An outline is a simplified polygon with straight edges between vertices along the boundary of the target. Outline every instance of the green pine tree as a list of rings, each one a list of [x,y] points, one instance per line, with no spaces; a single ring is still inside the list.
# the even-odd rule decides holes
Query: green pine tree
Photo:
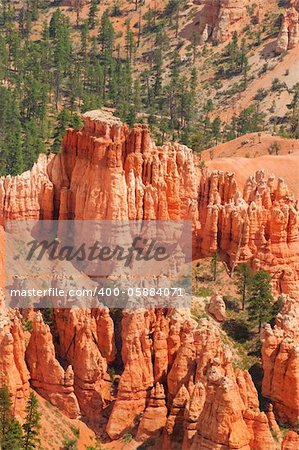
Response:
[[[273,312],[274,299],[272,293],[271,280],[271,276],[267,272],[263,270],[258,270],[252,277],[249,286],[248,299],[247,301],[248,305],[248,309],[249,321],[254,325],[258,325],[259,332],[261,331],[261,327],[263,323],[268,322],[272,318]]]
[[[26,410],[26,415],[25,422],[23,425],[23,433],[24,431],[23,440],[23,450],[32,450],[37,449],[40,443],[39,432],[41,426],[40,423],[41,416],[39,410],[39,404],[37,398],[35,394],[31,392],[27,403]]]
[[[219,259],[217,250],[213,253],[211,263],[211,269],[213,280],[214,281],[218,280],[217,279],[218,261]]]
[[[97,0],[92,0],[90,6],[88,16],[88,25],[90,29],[94,29],[95,28],[96,20],[96,16],[98,5],[100,2]]]
[[[7,386],[3,386],[5,387],[0,388],[0,436],[1,440],[2,440],[7,430],[9,424],[10,418],[10,413],[11,403],[9,393]]]
[[[21,450],[23,447],[23,432],[21,424],[14,418],[10,420],[6,431],[1,442],[0,446],[2,450]]]
[[[242,307],[243,311],[245,308],[245,304],[247,299],[248,293],[249,288],[252,277],[252,273],[250,267],[247,263],[241,263],[237,268],[236,274],[237,282],[238,293],[241,295]]]

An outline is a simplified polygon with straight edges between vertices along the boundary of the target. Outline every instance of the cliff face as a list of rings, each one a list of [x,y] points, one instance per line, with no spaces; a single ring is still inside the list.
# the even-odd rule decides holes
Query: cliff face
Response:
[[[196,169],[196,162],[192,153],[187,147],[178,144],[156,147],[150,137],[147,127],[137,126],[130,130],[106,112],[86,113],[84,129],[80,131],[69,130],[63,142],[63,152],[50,162],[48,169],[55,191],[55,210],[58,218],[93,219],[158,219],[163,220],[192,219],[196,245],[201,254],[210,255],[219,247],[228,254],[232,268],[240,261],[251,260],[255,267],[264,267],[272,273],[274,286],[277,291],[297,295],[298,269],[295,264],[298,253],[298,212],[295,200],[282,179],[275,180],[272,176],[267,178],[262,170],[249,178],[243,189],[237,185],[234,174],[217,171],[200,176]]]
[[[238,262],[250,260],[254,268],[264,268],[272,274],[274,288],[281,293],[285,292],[294,295],[298,295],[298,269],[296,261],[298,250],[298,207],[296,201],[289,192],[284,180],[280,178],[276,181],[273,176],[266,178],[264,171],[260,170],[254,176],[249,178],[242,191],[238,189],[234,174],[215,171],[210,175],[201,177],[199,192],[199,215],[201,226],[201,251],[203,255],[209,255],[220,247],[229,257],[232,270]]]
[[[77,418],[79,415],[79,408],[76,396],[74,394],[74,375],[72,367],[68,366],[66,370],[63,369],[56,358],[52,335],[49,326],[44,323],[41,313],[37,313],[34,318],[33,323],[33,327],[29,342],[26,351],[26,359],[30,373],[31,385],[37,392],[57,407],[70,418]]]
[[[83,219],[87,220],[150,219],[168,220],[187,219],[192,220],[194,237],[194,252],[204,256],[211,255],[218,247],[228,255],[232,271],[238,262],[250,260],[254,268],[263,267],[273,275],[273,287],[279,292],[298,296],[298,267],[296,260],[298,253],[298,205],[283,179],[267,176],[261,169],[242,186],[238,186],[234,174],[215,170],[211,173],[202,173],[198,170],[196,159],[189,148],[178,144],[156,147],[152,141],[147,127],[139,124],[130,130],[107,111],[94,111],[85,115],[85,125],[81,131],[68,130],[62,144],[63,152],[48,160],[43,155],[31,171],[17,177],[7,177],[0,180],[0,210],[2,219],[35,218]]]
[[[104,429],[113,440],[134,429],[140,442],[152,437],[165,449],[177,448],[178,443],[184,449],[277,449],[270,430],[277,432],[277,425],[271,409],[267,416],[259,410],[257,394],[249,373],[233,369],[231,351],[222,344],[218,329],[205,320],[197,324],[187,311],[151,310],[123,311],[118,318],[105,308],[93,309],[55,309],[50,326],[46,325],[40,313],[33,314],[33,327],[25,353],[24,335],[18,313],[3,310],[0,322],[0,384],[8,384],[12,396],[20,406],[28,394],[29,378],[33,388],[70,417],[82,416],[97,430]],[[234,174],[217,171],[207,173],[198,169],[196,159],[189,148],[178,144],[156,147],[145,126],[139,125],[130,130],[107,111],[94,111],[85,115],[85,125],[81,131],[68,130],[63,142],[63,152],[52,158],[41,157],[32,170],[18,177],[1,179],[0,192],[0,219],[38,218],[81,219],[191,219],[193,224],[194,251],[202,255],[210,255],[218,248],[227,254],[232,270],[239,261],[249,260],[254,267],[265,267],[273,276],[274,287],[280,292],[297,294],[298,266],[295,259],[298,254],[298,208],[282,179],[267,178],[261,170],[243,186],[238,187]],[[298,384],[298,367],[295,329],[284,316],[295,316],[293,304],[285,307],[273,331],[266,327],[263,345],[263,362],[265,371],[263,394],[273,402],[274,410],[282,420],[296,423],[299,400],[288,388]],[[296,440],[290,433],[283,441],[284,448],[290,448]],[[121,324],[121,345],[117,340],[115,327]]]
[[[264,373],[263,385],[262,387],[263,395],[268,398],[273,402],[275,411],[280,420],[285,423],[298,424],[299,416],[299,381],[298,377],[299,363],[299,337],[298,326],[299,310],[297,301],[286,299],[284,305],[276,320],[276,324],[273,329],[268,324],[264,329],[262,337],[262,354]]]
[[[66,217],[80,219],[104,219],[109,220],[128,219],[161,220],[192,219],[196,225],[198,220],[197,199],[197,180],[192,151],[180,144],[157,148],[152,141],[147,126],[137,125],[131,130],[107,112],[94,111],[85,115],[85,127],[80,131],[68,130],[62,144],[64,151],[53,160],[48,169],[50,177],[55,187],[55,197],[59,218]]]
[[[233,32],[241,27],[245,22],[247,15],[247,7],[249,4],[248,0],[205,0],[198,3],[203,5],[200,15],[199,28],[201,35],[201,43],[205,43],[206,41],[211,40],[216,44],[228,41],[232,36]]]
[[[299,4],[298,0],[290,0],[289,5],[283,17],[280,31],[277,42],[276,51],[278,54],[284,52],[297,46],[299,42]]]
[[[28,171],[19,176],[13,177],[9,176],[0,178],[0,225],[3,225],[5,220],[16,220],[25,218],[29,220],[36,219],[40,217],[46,220],[53,218],[53,186],[50,180],[47,172],[47,168],[49,161],[45,155],[40,155],[38,162],[33,167],[31,171]]]
[[[24,409],[27,398],[29,394],[29,379],[30,375],[25,362],[25,338],[21,322],[21,317],[18,312],[14,314],[10,311],[1,308],[1,300],[0,303],[0,386],[7,386],[9,391],[14,411],[16,414],[20,414]],[[4,292],[0,291],[1,298]]]

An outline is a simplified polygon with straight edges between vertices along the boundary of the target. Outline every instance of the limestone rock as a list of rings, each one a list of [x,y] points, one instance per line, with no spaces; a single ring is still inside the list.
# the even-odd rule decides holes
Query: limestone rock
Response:
[[[115,403],[106,428],[108,435],[113,439],[119,438],[124,432],[132,427],[137,416],[145,411],[146,403],[147,390],[153,386],[154,380],[153,367],[151,357],[152,342],[149,336],[149,331],[151,327],[151,322],[155,319],[148,310],[141,309],[134,311],[124,311],[122,322],[122,358],[124,365],[124,369],[119,382],[117,399]]]
[[[20,315],[16,312],[8,311],[3,308],[0,308],[0,386],[7,386],[9,391],[12,403],[14,406],[16,414],[22,414],[29,394],[29,373],[25,361],[25,339],[24,332],[22,328],[21,319]]]
[[[201,36],[201,44],[205,43],[209,38],[215,43],[222,43],[230,39],[234,31],[239,30],[247,16],[246,6],[249,4],[247,0],[240,1],[236,0],[204,0],[201,2],[202,6],[200,12],[199,32]]]
[[[165,395],[163,386],[158,383],[151,389],[150,398],[148,404],[142,417],[139,425],[137,434],[136,439],[142,442],[148,439],[153,439],[157,438],[163,429],[166,423],[167,417],[167,408],[165,402]]]
[[[296,432],[292,431],[288,431],[285,436],[283,440],[281,449],[284,450],[295,450],[298,448],[299,444],[299,436]]]
[[[286,298],[281,312],[277,317],[276,324],[273,330],[268,324],[265,327],[262,334],[262,354],[264,374],[262,389],[263,395],[271,400],[273,404],[275,413],[281,422],[288,422],[294,425],[299,421],[299,382],[298,375],[299,365],[298,304],[296,301]]]
[[[216,293],[212,295],[208,308],[209,313],[213,315],[215,319],[219,322],[221,322],[225,321],[226,317],[226,310],[225,303],[221,295],[220,295]]]
[[[291,0],[288,8],[285,13],[283,18],[281,27],[277,42],[276,49],[276,53],[280,54],[290,49],[294,48],[298,45],[299,41],[299,4],[297,0]]]
[[[80,413],[77,399],[74,393],[74,374],[71,366],[68,367],[66,371],[62,368],[56,358],[54,346],[49,326],[44,323],[41,313],[37,313],[33,321],[33,327],[29,342],[26,351],[26,360],[29,368],[32,387],[41,395],[61,410],[64,414],[73,419],[78,417]]]

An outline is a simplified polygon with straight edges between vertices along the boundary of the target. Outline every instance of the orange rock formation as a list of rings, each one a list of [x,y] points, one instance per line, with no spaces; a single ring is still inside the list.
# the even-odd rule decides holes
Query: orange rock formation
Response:
[[[219,330],[208,321],[195,322],[187,310],[150,310],[122,311],[121,316],[114,316],[106,309],[55,309],[51,329],[43,321],[40,313],[33,314],[33,328],[26,351],[27,370],[25,362],[25,340],[18,312],[5,311],[2,307],[0,319],[0,385],[7,384],[13,399],[20,409],[28,393],[29,383],[51,402],[72,418],[81,414],[97,431],[104,426],[109,438],[116,439],[135,428],[137,439],[142,442],[152,437],[161,448],[212,449],[274,450],[278,447],[271,434],[278,432],[271,405],[267,414],[260,411],[256,389],[248,372],[233,368],[231,350],[222,344]],[[193,221],[194,251],[203,255],[211,255],[218,247],[227,254],[232,270],[239,261],[249,260],[255,268],[264,267],[272,274],[274,286],[278,292],[297,294],[298,269],[298,209],[293,197],[282,179],[275,180],[260,170],[243,186],[238,186],[234,174],[219,171],[199,173],[191,149],[178,144],[155,147],[146,126],[139,125],[130,129],[106,111],[94,111],[85,115],[85,125],[81,131],[68,130],[63,142],[63,152],[53,157],[42,156],[31,171],[15,178],[7,177],[0,181],[0,220],[26,218],[99,219],[188,219]],[[266,327],[263,336],[263,360],[264,368],[263,395],[272,401],[275,413],[280,420],[295,424],[298,419],[298,338],[295,324],[296,303],[288,301],[285,305],[274,329]],[[283,439],[282,448],[295,448],[297,435],[289,432]],[[115,328],[121,320],[121,349],[115,338]],[[113,366],[117,367],[116,384],[107,373]],[[110,404],[112,409],[105,425],[105,415]]]
[[[299,416],[299,380],[298,376],[299,364],[299,338],[298,325],[299,311],[297,302],[290,299],[284,299],[284,305],[281,312],[278,314],[275,327],[272,329],[270,325],[265,326],[262,336],[262,354],[264,374],[262,390],[265,397],[269,398],[273,402],[275,413],[279,417],[280,421],[285,423],[298,424]]]
[[[198,3],[203,5],[200,15],[199,30],[201,34],[201,42],[202,44],[210,40],[215,43],[222,43],[228,40],[232,37],[232,33],[242,25],[240,24],[244,24],[244,20],[247,16],[246,6],[248,6],[248,1],[246,0],[238,1],[240,0],[206,0]]]
[[[297,46],[299,42],[299,4],[298,0],[290,0],[289,7],[286,11],[284,15],[277,43],[276,50],[277,53],[282,53]]]

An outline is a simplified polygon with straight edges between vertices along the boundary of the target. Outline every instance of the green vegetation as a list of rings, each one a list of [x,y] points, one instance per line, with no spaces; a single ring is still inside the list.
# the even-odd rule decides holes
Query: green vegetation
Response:
[[[26,331],[31,332],[33,327],[33,324],[31,320],[27,318],[24,318],[23,321],[23,325],[22,323],[24,331]]]
[[[249,285],[248,300],[248,321],[254,325],[258,325],[258,330],[260,333],[261,329],[262,323],[268,322],[272,318],[273,314],[274,300],[272,293],[271,282],[271,276],[267,272],[263,270],[259,270],[253,275]]]
[[[105,106],[113,108],[121,119],[131,125],[138,120],[149,124],[158,144],[163,144],[166,140],[175,139],[198,151],[247,133],[261,131],[264,127],[264,115],[254,103],[225,125],[214,113],[218,105],[210,99],[212,92],[211,87],[216,90],[215,99],[223,95],[231,96],[242,92],[250,82],[248,58],[251,44],[235,34],[218,61],[217,52],[212,65],[210,57],[214,54],[209,46],[199,47],[199,36],[195,30],[186,51],[186,57],[182,57],[179,50],[185,44],[179,33],[181,17],[187,2],[170,0],[161,12],[155,5],[141,17],[140,4],[136,1],[135,8],[140,14],[138,22],[132,25],[128,19],[123,34],[125,45],[121,47],[118,40],[123,33],[114,29],[111,17],[123,15],[121,2],[115,1],[112,7],[99,17],[99,1],[92,0],[89,6],[87,20],[81,18],[82,3],[78,0],[72,8],[76,13],[76,24],[71,23],[67,14],[45,1],[27,1],[22,9],[17,9],[8,1],[1,2],[0,9],[0,159],[0,176],[8,173],[15,175],[32,166],[39,153],[60,150],[61,141],[67,127],[80,128],[82,124],[79,118],[80,113]],[[285,132],[288,136],[299,137],[298,89],[296,85],[292,91],[293,96]],[[199,85],[195,62],[206,59],[207,66],[216,67],[216,78],[202,87],[206,95],[198,95]],[[44,12],[52,11],[50,22],[44,22],[41,34],[36,33],[37,23],[41,25]],[[236,76],[236,83],[225,92],[221,91],[222,81]],[[271,90],[277,92],[287,89],[285,84],[274,78]],[[146,63],[142,51],[142,46],[150,38],[153,47],[146,55]],[[261,90],[257,93],[256,101],[260,101],[267,93]],[[170,40],[170,33],[174,34],[175,46]]]
[[[288,105],[287,105],[290,112],[289,116],[291,128],[291,135],[297,139],[299,139],[299,83],[298,84],[297,82],[291,91],[292,96],[293,94],[292,102]]]
[[[63,450],[78,450],[78,447],[77,440],[75,439],[68,438],[64,440],[63,445]]]
[[[23,448],[26,450],[31,450],[39,447],[40,442],[39,437],[38,438],[40,427],[40,422],[41,416],[39,411],[39,407],[37,398],[34,393],[31,392],[29,397],[25,411],[26,411],[26,416],[25,421],[23,425]]]
[[[77,438],[81,437],[80,436],[80,429],[74,426],[71,426],[71,430],[72,432],[76,437]]]
[[[38,402],[36,396],[31,392],[26,407],[26,416],[23,426],[16,420],[12,413],[12,404],[9,395],[8,388],[5,386],[0,389],[0,446],[2,450],[33,450],[39,448],[40,441],[38,436],[40,428],[40,415]]]
[[[242,309],[244,310],[248,294],[248,290],[252,277],[252,273],[249,265],[245,263],[243,263],[238,266],[236,273],[237,283],[238,292],[241,296],[242,302]]]
[[[127,444],[131,442],[133,437],[131,433],[125,433],[122,438],[123,442]]]
[[[273,154],[278,155],[280,150],[281,150],[281,145],[276,141],[270,145],[268,149],[268,153],[271,155]]]
[[[213,279],[213,281],[216,281],[217,277],[218,261],[218,253],[219,252],[215,251],[212,256],[211,265],[211,271]]]

